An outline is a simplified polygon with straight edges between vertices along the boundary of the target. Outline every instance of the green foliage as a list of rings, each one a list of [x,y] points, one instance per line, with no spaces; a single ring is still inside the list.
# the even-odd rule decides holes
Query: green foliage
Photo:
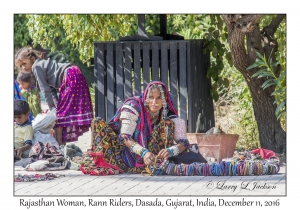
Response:
[[[50,48],[52,52],[59,50],[63,52],[76,50],[79,54],[79,58],[81,61],[89,66],[91,64],[90,60],[94,55],[94,41],[113,41],[119,39],[119,37],[128,35],[133,33],[134,22],[137,22],[137,15],[120,15],[98,14],[94,15],[86,14],[73,15],[67,14],[60,15],[54,14],[48,15],[27,15],[28,19],[28,27],[30,35],[36,44],[40,44],[43,48]],[[73,60],[75,55],[69,54]]]
[[[93,68],[89,65],[84,64],[83,60],[80,59],[80,54],[78,49],[74,48],[73,44],[68,40],[66,39],[64,31],[62,28],[61,19],[58,15],[27,15],[28,21],[28,27],[29,33],[33,40],[33,44],[34,46],[38,45],[42,46],[46,50],[51,52],[47,55],[52,59],[54,59],[60,62],[69,62],[74,63],[79,66],[81,70],[85,76],[90,86],[93,80]]]
[[[278,49],[275,55],[276,55],[276,58],[279,62],[282,68],[282,69],[286,69],[286,21],[282,21],[276,31],[273,38],[275,39],[278,45]],[[272,20],[273,19],[277,16],[275,15],[264,15],[261,19],[259,25],[262,28],[270,24]]]
[[[285,117],[286,109],[286,69],[282,70],[278,78],[274,73],[274,67],[275,67],[280,63],[278,62],[273,62],[271,57],[267,60],[265,56],[263,56],[258,52],[256,52],[256,53],[258,57],[255,62],[255,63],[248,67],[247,70],[249,70],[255,68],[259,68],[261,69],[251,76],[253,77],[262,78],[266,78],[266,81],[262,84],[262,88],[265,90],[267,88],[271,86],[276,86],[275,90],[271,95],[275,95],[275,99],[274,103],[278,106],[277,107],[275,111],[275,114],[277,118],[278,119],[282,117]]]
[[[31,39],[29,35],[28,29],[26,23],[27,25],[28,20],[24,14],[15,14],[14,17],[14,44],[15,48],[18,48],[26,46],[31,43]]]
[[[191,36],[201,39],[205,39],[206,43],[206,51],[210,53],[211,60],[211,64],[207,72],[207,76],[212,79],[212,85],[211,94],[214,100],[214,101],[218,101],[219,95],[218,89],[221,87],[225,88],[229,85],[227,77],[222,77],[221,72],[225,69],[224,66],[230,67],[232,66],[231,55],[227,41],[227,33],[225,30],[225,25],[221,19],[220,15],[200,15],[201,19],[194,19],[190,22],[194,22],[195,26],[199,29],[192,32],[197,34]]]
[[[15,52],[20,48],[24,47],[31,43],[32,40],[31,39],[29,35],[28,29],[26,23],[27,25],[28,20],[26,17],[26,15],[20,14],[15,14],[14,17],[14,50]],[[15,66],[14,71],[14,76],[15,78],[18,73],[18,70]]]
[[[121,36],[132,34],[137,30],[134,23],[138,20],[136,15],[83,15],[85,14],[76,15],[62,14],[64,15],[50,14],[46,14],[44,15],[27,15],[28,21],[27,25],[29,33],[33,40],[33,44],[42,46],[44,49],[48,49],[52,52],[51,57],[64,62],[72,62],[79,66],[88,81],[89,85],[91,85],[93,78],[93,67],[91,64],[91,60],[94,56],[94,41],[112,41],[117,40]]]

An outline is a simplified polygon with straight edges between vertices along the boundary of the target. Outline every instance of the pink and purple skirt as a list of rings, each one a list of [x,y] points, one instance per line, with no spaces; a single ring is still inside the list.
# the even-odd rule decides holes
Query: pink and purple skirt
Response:
[[[77,66],[73,66],[68,69],[65,77],[60,88],[59,95],[57,110],[57,121],[55,127],[63,127],[62,140],[64,142],[69,142],[78,141],[78,137],[89,130],[91,123],[93,119],[93,110],[92,105],[91,98],[88,85],[84,76],[80,70]]]

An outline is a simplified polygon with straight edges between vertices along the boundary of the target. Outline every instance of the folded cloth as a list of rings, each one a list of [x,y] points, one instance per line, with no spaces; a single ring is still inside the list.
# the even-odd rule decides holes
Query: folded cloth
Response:
[[[44,170],[51,170],[49,171],[59,170],[63,170],[68,168],[68,160],[62,156],[54,156],[52,157],[47,159],[48,162],[49,160],[49,164],[48,164],[46,169]]]
[[[190,164],[195,162],[202,163],[207,163],[207,161],[200,153],[196,153],[196,152],[191,151],[186,153],[181,155],[181,154],[177,156],[173,156],[168,158],[169,161],[174,163],[177,164],[182,164],[180,163],[186,164]]]
[[[82,150],[77,146],[73,143],[72,143],[64,146],[64,156],[68,161],[68,168],[72,170],[80,170],[81,164],[77,163],[72,161],[72,158],[77,157],[82,157],[83,155]]]
[[[73,144],[68,144],[64,146],[64,157],[70,156],[68,157],[72,158],[76,156],[77,156],[81,157],[82,155],[82,151],[79,147],[72,143]]]
[[[186,164],[190,164],[196,162],[203,163],[207,163],[207,160],[201,155],[199,151],[198,146],[197,144],[191,144],[189,148],[190,151],[188,152],[183,152],[183,154],[180,154],[176,156],[173,156],[168,158],[170,162],[172,162],[176,164],[182,164],[180,163]]]

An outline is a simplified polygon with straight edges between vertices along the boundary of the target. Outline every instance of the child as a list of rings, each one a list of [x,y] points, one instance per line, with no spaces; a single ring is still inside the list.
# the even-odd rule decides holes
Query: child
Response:
[[[34,117],[38,116],[36,115],[42,113],[41,105],[40,101],[40,97],[38,89],[34,86],[35,82],[34,77],[32,74],[33,73],[29,73],[22,71],[18,74],[17,80],[20,85],[21,89],[21,93],[24,97],[28,103],[31,111]]]
[[[22,99],[20,100],[25,100],[24,96],[22,96],[21,91],[19,87],[19,85],[17,81],[16,80],[15,78],[14,80],[14,100],[18,100]],[[29,119],[31,123],[33,119],[33,117],[32,112],[30,112],[30,114]]]
[[[30,47],[24,47],[17,52],[15,56],[15,63],[24,71],[31,73],[33,73],[37,82],[37,87],[41,90],[50,109],[56,108],[57,121],[55,127],[56,140],[60,145],[64,145],[68,142],[78,141],[78,136],[89,130],[93,116],[92,103],[88,85],[85,78],[81,72],[78,66],[73,65],[70,63],[59,63],[54,60],[46,59],[41,59],[41,52],[35,50]],[[56,95],[52,91],[51,87],[58,89],[59,87],[59,95],[57,105],[54,101],[52,96]]]
[[[14,116],[15,120],[14,127],[15,131],[14,146],[14,150],[15,158],[28,157],[29,151],[32,145],[33,136],[34,132],[30,120],[29,122],[29,117],[30,111],[29,104],[24,100],[15,100],[14,103]],[[23,155],[21,154],[24,153]]]

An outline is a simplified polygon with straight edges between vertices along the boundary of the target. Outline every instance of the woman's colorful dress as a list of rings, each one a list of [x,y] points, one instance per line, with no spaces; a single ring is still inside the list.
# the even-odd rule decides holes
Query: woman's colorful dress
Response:
[[[123,144],[123,140],[127,138],[131,138],[142,146],[146,148],[156,156],[160,150],[167,148],[179,142],[183,142],[187,149],[179,155],[182,155],[189,151],[189,143],[185,135],[180,138],[174,136],[175,132],[175,125],[179,119],[176,110],[173,105],[169,92],[163,83],[157,81],[150,83],[143,93],[139,98],[133,97],[126,100],[121,108],[119,108],[115,115],[108,123],[103,120],[95,120],[92,126],[92,150],[95,152],[103,152],[104,162],[117,166],[128,173],[141,173],[145,168],[143,160],[140,155],[134,154]],[[144,104],[149,87],[153,84],[159,84],[163,86],[165,90],[168,109],[168,114],[166,119],[162,119],[162,109],[158,119],[152,126],[151,123],[149,114]],[[135,130],[132,135],[125,134],[120,134],[121,124],[120,115],[125,112],[138,114]],[[108,169],[99,168],[99,170],[104,171]],[[84,170],[89,170],[87,166]]]
[[[77,66],[72,66],[67,70],[67,74],[62,82],[59,93],[59,96],[57,108],[57,121],[55,127],[63,127],[62,140],[64,142],[70,142],[77,141],[79,136],[88,131],[90,126],[93,119],[93,111],[91,98],[88,85],[84,76],[80,70]]]

